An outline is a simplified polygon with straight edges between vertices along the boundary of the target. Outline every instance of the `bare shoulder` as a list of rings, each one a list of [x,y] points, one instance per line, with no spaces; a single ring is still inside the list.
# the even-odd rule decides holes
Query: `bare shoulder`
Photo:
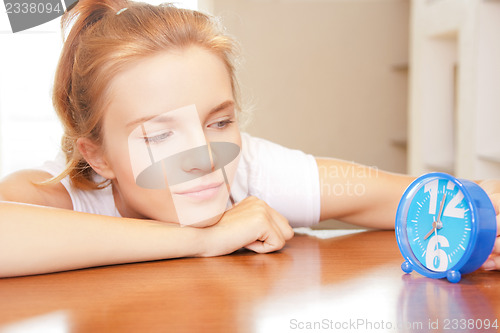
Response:
[[[58,183],[47,185],[38,184],[53,177],[49,173],[39,170],[22,170],[13,173],[0,180],[0,200],[40,205],[68,209],[73,209],[70,195],[62,184]]]

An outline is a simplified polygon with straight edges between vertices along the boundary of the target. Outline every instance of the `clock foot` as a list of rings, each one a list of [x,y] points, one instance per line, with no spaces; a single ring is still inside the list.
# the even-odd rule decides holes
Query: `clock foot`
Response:
[[[409,261],[406,261],[402,263],[401,268],[404,272],[408,274],[412,272],[413,270],[412,266]]]
[[[458,283],[461,279],[461,274],[459,271],[451,270],[447,272],[447,278],[449,282],[454,283]]]

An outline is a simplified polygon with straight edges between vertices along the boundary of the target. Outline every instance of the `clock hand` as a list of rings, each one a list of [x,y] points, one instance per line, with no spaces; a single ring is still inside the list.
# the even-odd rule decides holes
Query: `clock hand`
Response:
[[[424,240],[425,240],[431,236],[433,232],[437,237],[437,230],[442,228],[442,222],[440,219],[444,207],[444,203],[446,198],[446,193],[444,193],[442,200],[441,200],[439,212],[437,216],[437,220],[432,223],[432,227],[434,227],[424,236]]]
[[[436,232],[437,234],[437,229],[438,229],[437,225],[438,225],[436,221],[435,220],[432,224],[433,229],[428,232],[430,233],[428,233],[424,236],[424,240],[425,240],[431,236],[432,234],[432,233]]]
[[[443,197],[440,204],[440,208],[437,216],[437,220],[432,223],[432,225],[433,229],[429,231],[429,233],[424,236],[424,240],[426,240],[428,238],[434,233],[435,233],[437,237],[437,230],[442,228],[442,222],[440,219],[444,207],[444,203],[446,198],[446,193],[444,193]]]
[[[436,219],[438,229],[440,229],[442,226],[441,216],[443,211],[445,201],[446,197],[446,193],[444,193],[443,196],[442,200],[441,200],[439,212],[437,216],[437,221]]]
[[[433,227],[424,237],[424,241],[432,235],[432,233],[436,233],[436,237],[437,235],[437,230],[438,230],[442,228],[442,222],[440,221],[435,221],[432,223],[432,227]]]

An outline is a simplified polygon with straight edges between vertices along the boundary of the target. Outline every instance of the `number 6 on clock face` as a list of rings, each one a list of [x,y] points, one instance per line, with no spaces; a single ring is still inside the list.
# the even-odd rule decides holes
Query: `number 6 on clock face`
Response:
[[[496,215],[493,207],[488,197],[480,187],[471,181],[459,180],[449,175],[441,173],[430,173],[419,178],[410,185],[401,199],[396,218],[396,233],[399,247],[406,260],[402,267],[405,272],[409,272],[414,269],[425,276],[436,278],[446,277],[453,282],[458,282],[462,274],[470,272],[480,267],[491,251],[496,237]]]

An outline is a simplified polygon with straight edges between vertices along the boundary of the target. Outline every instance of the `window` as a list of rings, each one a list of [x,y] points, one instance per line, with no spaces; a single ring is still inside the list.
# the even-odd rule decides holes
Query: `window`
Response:
[[[62,44],[59,25],[61,20],[57,19],[31,29],[16,33],[12,33],[4,5],[3,0],[0,9],[0,155],[0,177],[21,169],[37,167],[45,161],[53,158],[60,150],[60,139],[63,132],[52,106],[51,97],[52,82]],[[197,9],[197,0],[175,1],[179,7]],[[156,5],[166,1],[154,0],[145,1]]]

